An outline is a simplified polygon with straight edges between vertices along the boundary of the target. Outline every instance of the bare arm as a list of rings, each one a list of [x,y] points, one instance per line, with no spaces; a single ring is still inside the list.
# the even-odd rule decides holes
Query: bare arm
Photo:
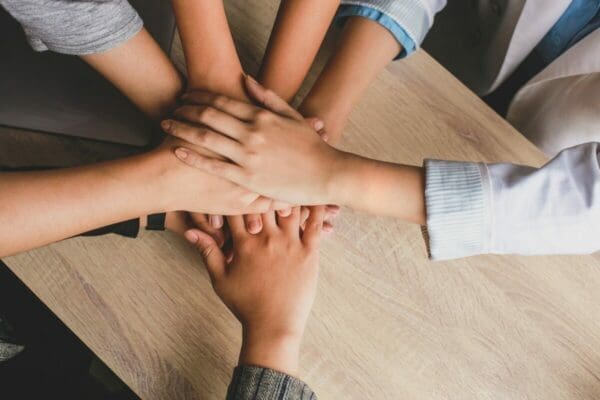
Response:
[[[54,242],[86,231],[117,222],[135,218],[148,213],[159,212],[165,209],[165,205],[160,203],[162,196],[156,196],[151,185],[139,184],[150,177],[159,174],[155,164],[151,163],[149,156],[141,156],[128,159],[79,168],[34,172],[0,173],[0,222],[0,257],[6,256]]]
[[[173,5],[186,59],[189,89],[204,89],[223,94],[241,100],[246,98],[242,83],[243,71],[228,24],[222,0],[198,0],[194,1],[180,0],[173,0]]]
[[[154,120],[158,120],[170,111],[181,92],[183,85],[180,75],[170,60],[146,30],[142,29],[139,33],[123,44],[105,52],[81,56],[84,60],[111,82],[137,106],[146,114]]]
[[[339,0],[282,0],[259,75],[259,81],[268,88],[274,91],[287,101],[291,101],[302,84],[307,74],[332,21],[340,2]]]
[[[330,143],[335,143],[340,139],[347,119],[350,113],[370,84],[384,68],[401,50],[399,43],[390,32],[376,22],[360,17],[351,17],[347,22],[342,38],[335,52],[300,107],[300,111],[303,115],[318,116],[324,120]]]
[[[149,153],[125,159],[77,168],[35,172],[18,172],[0,173],[0,257],[21,252],[104,226],[152,213],[186,210],[197,213],[229,215],[265,212],[278,207],[271,200],[252,193],[232,183],[181,165],[173,156],[173,149],[184,144],[169,138],[161,147]]]

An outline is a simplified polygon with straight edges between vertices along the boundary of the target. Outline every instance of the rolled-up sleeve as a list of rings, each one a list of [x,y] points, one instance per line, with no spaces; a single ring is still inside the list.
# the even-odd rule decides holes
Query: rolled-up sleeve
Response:
[[[452,259],[487,253],[498,254],[541,255],[564,254],[587,254],[600,250],[597,228],[600,224],[600,167],[599,162],[600,144],[588,143],[564,150],[552,160],[541,168],[537,168],[503,163],[495,164],[483,164],[429,160],[425,161],[426,183],[427,234],[430,255],[433,260]]]
[[[338,20],[352,16],[361,16],[377,22],[389,30],[402,46],[403,50],[397,57],[401,58],[411,54],[418,49],[432,25],[435,13],[442,9],[446,5],[446,0],[342,0],[338,16]]]
[[[126,41],[140,31],[143,25],[142,21],[138,14],[126,0],[0,0],[0,4],[21,24],[32,47],[37,51],[51,50],[60,53],[75,55],[82,55],[102,52],[113,48]]]
[[[272,399],[297,400],[317,400],[317,396],[314,393],[305,383],[298,379],[289,375],[273,370],[256,366],[243,365],[237,367],[234,372],[227,394],[226,400],[268,400]]]
[[[403,48],[396,59],[403,58],[411,54],[417,49],[414,41],[402,27],[393,19],[389,16],[378,10],[370,7],[350,5],[344,5],[346,6],[341,6],[337,16],[337,20],[342,22],[349,17],[363,17],[378,23],[389,31]]]

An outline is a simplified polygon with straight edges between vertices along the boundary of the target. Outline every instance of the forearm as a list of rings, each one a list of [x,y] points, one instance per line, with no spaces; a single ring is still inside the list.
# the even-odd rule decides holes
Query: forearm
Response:
[[[329,197],[331,203],[344,205],[356,210],[376,215],[394,217],[409,222],[424,225],[426,221],[425,202],[425,189],[424,172],[422,168],[373,160],[350,154],[344,152],[344,156],[337,169],[337,173],[332,176],[332,183]]]
[[[186,60],[188,76],[188,84],[190,89],[203,89],[227,95],[234,98],[242,100],[247,99],[242,84],[243,71],[228,24],[222,0],[200,0],[196,1],[174,0],[173,5]]]
[[[288,102],[292,100],[305,78],[324,38],[339,5],[340,0],[282,0],[259,75],[259,81],[266,87],[274,91]]]
[[[82,56],[83,59],[112,83],[141,110],[152,119],[157,120],[163,117],[171,110],[182,90],[183,83],[180,75],[166,55],[146,30],[142,29],[139,33],[123,44],[113,49],[100,53]]]
[[[340,139],[347,119],[354,106],[362,96],[370,84],[384,68],[400,51],[400,45],[393,35],[387,30],[376,22],[360,17],[351,17],[347,22],[340,43],[312,89],[303,102],[299,111],[306,116],[318,116],[324,120],[330,143],[335,143]]]
[[[101,227],[152,213],[164,211],[167,205],[163,196],[157,194],[160,177],[163,173],[161,165],[150,160],[155,155],[143,155],[126,159],[78,168],[33,172],[0,173],[0,222],[0,257],[6,256],[31,249]]]

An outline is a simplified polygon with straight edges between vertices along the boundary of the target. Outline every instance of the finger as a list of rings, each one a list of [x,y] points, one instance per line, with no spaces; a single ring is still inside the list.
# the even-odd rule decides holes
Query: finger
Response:
[[[285,101],[278,96],[272,91],[265,88],[248,75],[245,80],[246,88],[249,95],[253,99],[260,105],[277,114],[297,120],[303,120],[303,116]]]
[[[243,168],[235,164],[226,161],[209,158],[202,155],[190,149],[182,147],[175,149],[175,154],[178,159],[184,163],[190,166],[213,175],[220,177],[241,185],[245,181]]]
[[[200,230],[206,233],[212,237],[217,243],[220,247],[224,245],[225,239],[224,231],[220,228],[213,227],[209,220],[209,216],[205,214],[195,213],[189,213],[189,219],[193,229]]]
[[[277,222],[279,227],[285,232],[290,235],[293,235],[293,237],[299,237],[300,229],[300,207],[295,207],[291,209],[290,215],[286,216],[277,215]]]
[[[191,122],[204,125],[216,131],[235,139],[240,140],[246,136],[247,128],[244,122],[222,111],[210,106],[203,106],[185,105],[175,110],[174,115],[180,119]]]
[[[186,232],[185,236],[188,241],[197,247],[200,252],[207,267],[210,278],[213,283],[221,279],[225,274],[226,259],[217,242],[209,235],[199,230],[191,229]]]
[[[186,103],[191,104],[204,105],[213,107],[227,113],[232,116],[245,121],[251,121],[254,117],[259,108],[251,104],[233,99],[226,96],[212,93],[200,90],[196,90],[183,95],[182,98]]]
[[[304,229],[306,222],[310,215],[310,208],[308,207],[302,206],[304,207],[301,207],[300,219],[300,223],[301,229]]]
[[[271,211],[268,212],[261,215],[263,227],[263,230],[265,230],[269,232],[273,232],[277,230],[278,230],[278,228],[275,213]]]
[[[340,213],[341,209],[341,207],[337,205],[327,205],[326,208],[326,213],[330,216],[336,216]]]
[[[217,229],[221,229],[223,226],[223,217],[219,215],[209,215],[209,222],[212,227]]]
[[[281,201],[277,200],[271,200],[271,204],[270,205],[269,210],[283,211],[285,216],[285,213],[289,215],[289,213],[293,207],[293,206],[286,202]]]
[[[325,127],[325,125],[324,121],[318,118],[312,117],[308,117],[310,118],[305,118],[306,123],[308,123],[308,125],[312,127],[312,128],[315,132],[319,133],[323,131]]]
[[[292,208],[290,207],[285,207],[287,208],[277,209],[277,216],[284,217],[284,218],[290,216],[292,212]]]
[[[244,222],[243,216],[231,216],[227,217],[228,224],[232,238],[234,242],[241,239],[247,235],[247,231]]]
[[[161,126],[164,132],[179,138],[191,144],[197,145],[202,147],[226,158],[239,162],[244,154],[242,145],[236,140],[206,128],[196,126],[183,122],[169,119],[162,122]]]
[[[249,234],[257,234],[261,232],[263,228],[263,222],[260,214],[247,214],[249,215],[244,215],[244,219],[246,228]]]
[[[323,226],[325,211],[325,206],[315,206],[311,207],[310,214],[303,232],[302,239],[305,245],[309,247],[315,247],[319,245]]]

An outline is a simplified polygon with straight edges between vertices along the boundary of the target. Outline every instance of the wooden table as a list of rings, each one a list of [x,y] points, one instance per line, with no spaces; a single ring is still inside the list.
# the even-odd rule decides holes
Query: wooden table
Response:
[[[419,228],[388,219],[374,218],[345,210],[338,220],[335,234],[325,242],[319,291],[302,350],[301,375],[323,399],[596,399],[600,397],[600,266],[598,257],[479,257],[447,263],[429,263]],[[143,399],[223,399],[240,345],[240,327],[214,294],[199,256],[179,239],[168,234],[144,233],[139,240],[109,237],[70,240],[7,259],[8,265],[89,347]],[[351,118],[343,147],[368,156],[405,163],[420,163],[425,157],[516,162],[538,165],[544,162],[542,154],[421,50],[416,56],[391,66],[378,79]],[[238,0],[228,2],[228,10],[248,71],[256,70],[276,8],[276,1]],[[174,57],[181,63],[180,50]]]

